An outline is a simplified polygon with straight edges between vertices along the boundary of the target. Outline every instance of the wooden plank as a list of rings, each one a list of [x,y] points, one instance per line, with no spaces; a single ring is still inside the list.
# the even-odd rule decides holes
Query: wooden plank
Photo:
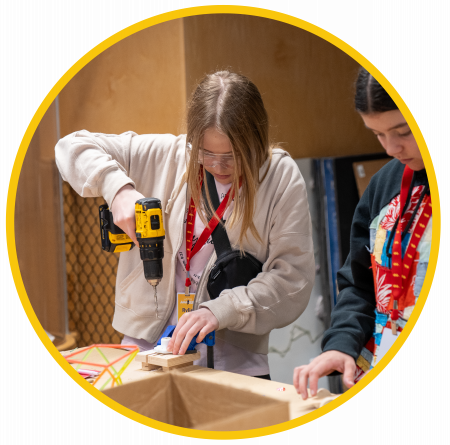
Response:
[[[186,362],[188,363],[184,363],[176,365],[169,367],[162,367],[162,370],[165,371],[170,371],[181,368],[192,366],[192,362]],[[148,366],[152,366],[154,365],[150,365]]]
[[[135,361],[146,363],[147,363],[147,357],[151,351],[143,351],[136,354]]]
[[[201,354],[198,350],[196,353],[192,354],[178,355],[174,355],[170,354],[166,355],[160,354],[147,356],[147,361],[149,364],[158,365],[164,367],[173,367],[180,364],[190,363],[201,358]]]
[[[199,360],[201,357],[199,350],[192,354],[179,355],[165,354],[159,354],[152,351],[147,351],[137,354],[135,360],[140,362],[163,367],[167,368],[171,368],[178,365],[185,364],[192,364],[195,360]]]
[[[156,365],[152,365],[147,363],[142,362],[142,370],[147,371],[149,371],[157,369],[161,369],[161,367]]]

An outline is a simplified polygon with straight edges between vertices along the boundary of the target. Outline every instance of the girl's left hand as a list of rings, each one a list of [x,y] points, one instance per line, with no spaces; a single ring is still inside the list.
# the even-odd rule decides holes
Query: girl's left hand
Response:
[[[196,341],[199,343],[203,340],[205,336],[219,327],[219,324],[217,319],[209,309],[203,308],[182,315],[172,336],[167,348],[174,355],[184,355],[192,339],[197,333],[199,334]]]

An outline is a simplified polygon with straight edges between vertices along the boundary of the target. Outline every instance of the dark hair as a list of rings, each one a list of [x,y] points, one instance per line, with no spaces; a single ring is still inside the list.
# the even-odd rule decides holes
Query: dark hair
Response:
[[[355,107],[357,111],[364,114],[389,111],[398,109],[397,105],[385,90],[379,83],[365,68],[361,67],[356,82],[355,103]]]

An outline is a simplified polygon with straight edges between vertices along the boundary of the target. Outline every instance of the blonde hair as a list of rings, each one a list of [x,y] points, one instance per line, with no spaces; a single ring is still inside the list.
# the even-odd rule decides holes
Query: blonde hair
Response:
[[[234,208],[230,217],[226,224],[230,228],[240,222],[242,223],[239,238],[239,247],[243,252],[242,243],[249,229],[258,242],[263,243],[253,222],[256,199],[256,193],[269,168],[272,154],[268,133],[269,129],[268,118],[261,96],[256,86],[245,76],[227,71],[219,71],[204,78],[194,91],[188,104],[187,115],[187,143],[191,144],[190,156],[187,160],[187,184],[196,207],[206,209],[206,215],[199,211],[201,219],[206,224],[214,212],[207,186],[206,189],[207,203],[203,199],[200,186],[201,181],[200,166],[198,162],[199,151],[206,130],[213,128],[227,136],[231,142],[235,168],[238,174],[234,175],[230,193],[234,198]],[[266,171],[262,178],[259,177],[259,170],[269,158],[269,163]],[[240,177],[242,179],[241,192],[235,193],[239,188]]]

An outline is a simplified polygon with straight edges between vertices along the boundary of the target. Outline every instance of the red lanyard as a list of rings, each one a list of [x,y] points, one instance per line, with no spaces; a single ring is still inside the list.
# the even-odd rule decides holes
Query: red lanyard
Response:
[[[223,216],[229,200],[231,187],[219,206],[216,212],[217,217],[213,216],[203,231],[192,250],[192,244],[196,215],[196,209],[192,197],[190,202],[186,226],[186,274],[187,276],[185,286],[185,293],[189,295],[189,288],[191,284],[190,275],[190,261],[194,256],[203,246],[209,238]]]
[[[404,256],[402,259],[402,224],[403,210],[406,204],[407,197],[413,177],[413,171],[407,166],[405,166],[401,185],[400,202],[399,219],[392,248],[392,283],[393,309],[391,316],[392,322],[391,324],[393,333],[396,334],[396,324],[395,322],[398,318],[398,301],[403,293],[407,280],[412,268],[418,245],[432,214],[431,198],[428,194],[423,201],[424,206],[412,234]]]

